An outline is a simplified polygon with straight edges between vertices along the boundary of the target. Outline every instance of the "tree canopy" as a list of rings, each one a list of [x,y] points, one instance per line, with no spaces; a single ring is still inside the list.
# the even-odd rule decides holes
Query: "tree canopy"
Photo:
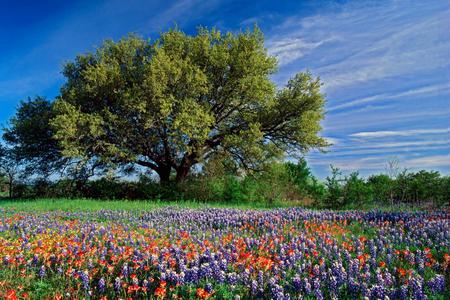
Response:
[[[37,172],[42,175],[51,173],[52,171],[59,170],[67,160],[62,156],[61,149],[56,139],[54,139],[54,131],[50,125],[50,121],[55,115],[52,102],[42,97],[37,97],[21,102],[14,117],[10,119],[10,126],[4,129],[3,139],[8,144],[10,152],[14,154],[16,160],[23,163],[30,173]]]
[[[121,164],[137,164],[154,170],[163,182],[169,181],[172,173],[176,173],[176,181],[184,180],[193,166],[219,153],[229,157],[241,167],[247,169],[256,169],[267,159],[289,153],[305,152],[313,148],[327,147],[327,141],[318,135],[321,129],[320,122],[324,116],[324,96],[320,91],[321,81],[307,72],[297,74],[279,91],[270,77],[277,70],[277,60],[269,55],[264,47],[263,34],[257,29],[236,34],[201,28],[196,35],[190,36],[176,29],[161,34],[159,39],[151,41],[132,35],[115,42],[107,41],[94,52],[77,56],[75,60],[66,64],[63,73],[67,79],[54,106],[56,116],[52,120],[55,137],[59,142],[64,156],[73,158],[96,157],[104,163]]]

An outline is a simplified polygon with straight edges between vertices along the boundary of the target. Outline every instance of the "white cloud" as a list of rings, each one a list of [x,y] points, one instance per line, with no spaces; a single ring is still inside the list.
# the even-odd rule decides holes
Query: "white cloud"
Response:
[[[327,91],[341,87],[359,85],[378,80],[421,73],[449,66],[448,54],[450,50],[450,31],[443,29],[450,26],[450,6],[444,2],[406,1],[387,1],[382,3],[353,2],[335,6],[333,10],[324,11],[319,14],[307,17],[298,17],[294,16],[286,19],[283,23],[273,29],[275,40],[285,41],[289,42],[281,53],[281,61],[285,64],[293,63],[296,59],[321,45],[319,41],[333,41],[333,48],[321,47],[314,58],[312,71],[320,75],[324,81]]]
[[[327,141],[328,142],[335,146],[336,144],[337,146],[340,142],[339,139],[330,137],[325,137],[325,138]]]
[[[351,137],[366,138],[378,138],[398,136],[411,136],[423,134],[437,134],[448,133],[450,132],[450,128],[443,128],[439,129],[417,129],[413,130],[393,131],[377,131],[365,132],[361,132],[350,134]]]
[[[394,127],[403,122],[409,120],[421,120],[421,121],[433,119],[442,119],[447,120],[446,117],[450,115],[450,110],[443,108],[431,110],[432,109],[424,109],[415,111],[401,112],[393,111],[389,110],[375,114],[351,114],[356,111],[347,111],[342,114],[331,115],[325,121],[324,128],[331,132],[335,132],[341,130],[349,130],[353,131],[357,128],[364,128],[389,124]]]
[[[445,83],[443,84],[437,84],[413,89],[397,93],[389,94],[380,94],[354,100],[337,105],[329,108],[328,111],[333,111],[342,109],[346,108],[350,108],[364,104],[370,103],[383,100],[404,98],[404,100],[410,99],[407,97],[413,97],[421,95],[425,95],[429,96],[438,93],[442,93],[450,91],[450,83]]]
[[[376,143],[370,144],[364,143],[360,143],[359,147],[354,145],[346,146],[348,147],[346,148],[374,149],[389,148],[402,147],[415,146],[436,145],[445,145],[450,144],[450,140],[428,140],[424,141],[416,141],[394,142]]]
[[[358,155],[372,155],[376,157],[388,153],[392,154],[405,153],[417,153],[415,152],[425,153],[425,151],[433,151],[445,149],[450,149],[450,142],[449,144],[435,145],[421,145],[405,146],[386,148],[376,148],[364,149],[364,147],[359,147],[355,146],[350,149],[334,149],[325,155],[328,157],[332,157],[337,158],[346,157],[350,157]],[[322,157],[323,153],[314,153],[309,156],[318,158]]]
[[[450,166],[450,154],[445,155],[425,156],[423,157],[406,160],[405,164],[412,167],[420,167],[424,168],[431,167],[443,167]]]
[[[365,83],[371,81],[429,71],[449,65],[448,55],[450,48],[450,34],[443,31],[441,27],[450,25],[450,12],[448,8],[430,18],[425,14],[402,19],[398,17],[399,11],[383,11],[382,7],[378,9],[385,19],[374,22],[378,19],[366,11],[354,11],[354,14],[349,14],[347,24],[360,24],[360,13],[367,16],[365,35],[358,30],[353,32],[346,27],[347,42],[355,47],[355,51],[346,58],[336,63],[332,63],[316,70],[324,78],[327,89]],[[380,24],[392,27],[387,28]]]
[[[282,37],[267,41],[267,45],[269,53],[270,54],[277,57],[280,66],[286,65],[300,58],[309,53],[313,50],[319,47],[323,44],[333,39],[331,38],[315,42],[305,40],[305,39],[297,37]]]

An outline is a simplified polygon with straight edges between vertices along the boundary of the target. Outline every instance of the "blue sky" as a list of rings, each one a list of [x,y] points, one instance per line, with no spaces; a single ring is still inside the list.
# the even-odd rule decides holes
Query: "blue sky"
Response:
[[[64,79],[60,73],[63,64],[81,52],[91,51],[105,39],[118,39],[132,31],[146,37],[156,38],[160,32],[176,24],[186,33],[194,33],[198,25],[218,28],[223,31],[237,31],[257,23],[264,32],[269,53],[278,57],[280,66],[273,80],[281,87],[294,73],[308,69],[323,80],[327,101],[323,135],[334,143],[327,153],[310,152],[307,157],[315,172],[321,177],[326,176],[330,163],[348,172],[358,169],[364,175],[384,171],[387,161],[396,156],[401,167],[412,169],[435,169],[450,175],[450,1],[226,1],[217,0],[151,1],[138,0],[118,1],[4,1],[0,3],[0,124],[5,125],[20,101],[30,96],[41,95],[53,99]]]

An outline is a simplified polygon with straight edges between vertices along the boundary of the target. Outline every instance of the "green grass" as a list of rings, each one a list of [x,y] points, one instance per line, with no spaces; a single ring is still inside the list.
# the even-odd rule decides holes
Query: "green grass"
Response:
[[[183,200],[173,201],[149,200],[146,201],[142,200],[104,200],[82,199],[71,199],[67,198],[59,199],[46,199],[12,200],[5,198],[0,198],[0,209],[13,209],[19,211],[35,211],[39,212],[50,211],[95,211],[104,209],[115,210],[124,210],[147,211],[170,206],[174,206],[184,208],[191,208],[195,209],[202,208],[225,208],[248,209],[264,209],[303,206],[297,202],[284,202],[278,201],[270,205],[263,202],[246,202],[242,203],[234,202],[204,202]],[[347,205],[340,210],[357,210],[366,211],[375,209],[385,211],[417,211],[422,209],[420,207],[403,204],[397,204],[393,206],[385,204],[367,204],[363,205]],[[320,209],[309,206],[310,209]]]
[[[146,211],[169,206],[175,206],[185,208],[206,208],[210,207],[223,208],[252,209],[260,209],[282,207],[290,207],[294,205],[287,203],[275,203],[269,206],[265,203],[240,203],[210,202],[206,203],[195,201],[147,201],[107,200],[73,199],[38,199],[36,200],[0,200],[0,208],[13,209],[20,211],[53,211],[57,210],[64,211],[95,211],[104,209],[119,210],[127,210]]]

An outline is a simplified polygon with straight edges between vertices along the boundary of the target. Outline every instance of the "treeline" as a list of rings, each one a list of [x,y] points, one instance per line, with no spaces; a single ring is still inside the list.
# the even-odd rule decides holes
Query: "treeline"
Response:
[[[402,171],[394,177],[384,174],[378,174],[363,178],[356,171],[344,177],[340,170],[332,166],[330,175],[322,182],[311,173],[304,158],[297,162],[273,163],[262,172],[250,174],[237,174],[229,171],[224,166],[206,165],[201,172],[192,175],[183,183],[174,183],[160,184],[157,178],[143,175],[135,180],[127,180],[120,178],[105,177],[78,182],[68,178],[51,181],[40,178],[30,181],[16,181],[10,197],[17,198],[59,198],[127,199],[131,200],[146,199],[172,201],[194,200],[204,202],[224,202],[231,203],[254,202],[263,202],[269,205],[283,202],[314,207],[336,209],[400,205],[439,207],[448,204],[450,197],[450,176],[440,176],[439,172],[422,170],[417,172]],[[3,177],[3,191],[9,191],[8,179]]]

